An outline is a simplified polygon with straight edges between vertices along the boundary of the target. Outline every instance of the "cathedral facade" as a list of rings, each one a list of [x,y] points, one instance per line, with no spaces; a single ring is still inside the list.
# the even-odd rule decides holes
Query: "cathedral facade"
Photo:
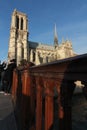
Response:
[[[29,35],[28,26],[28,20],[27,15],[23,13],[16,10],[14,10],[12,14],[12,16],[10,32],[9,44],[8,51],[8,62],[12,59],[16,59],[17,63],[18,66],[23,59],[24,59],[28,61],[32,62],[37,65],[39,64],[46,63],[57,60],[66,58],[75,56],[76,55],[74,51],[73,50],[71,41],[68,40],[64,41],[63,40],[61,44],[58,43],[58,38],[56,29],[56,25],[55,24],[54,35],[54,44],[52,45],[54,46],[41,43],[35,42],[28,40]]]

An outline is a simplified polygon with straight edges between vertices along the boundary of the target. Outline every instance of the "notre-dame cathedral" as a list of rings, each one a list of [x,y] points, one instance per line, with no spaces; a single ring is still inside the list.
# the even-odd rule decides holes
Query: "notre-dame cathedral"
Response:
[[[28,24],[28,20],[27,15],[23,13],[18,11],[15,9],[12,14],[12,18],[10,32],[9,46],[8,51],[8,62],[12,59],[16,59],[17,63],[18,66],[23,59],[24,59],[34,63],[37,65],[39,64],[46,63],[56,60],[66,58],[71,57],[76,55],[73,50],[71,41],[66,40],[65,42],[64,39],[60,45],[58,42],[58,38],[56,29],[56,25],[54,31],[54,42],[53,46],[51,45],[44,44],[36,42],[35,42],[28,40],[29,35]]]

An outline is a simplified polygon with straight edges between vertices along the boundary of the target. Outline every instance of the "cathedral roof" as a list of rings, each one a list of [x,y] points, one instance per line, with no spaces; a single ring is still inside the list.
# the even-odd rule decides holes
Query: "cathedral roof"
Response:
[[[29,45],[29,47],[34,49],[35,48],[36,49],[37,48],[49,50],[54,50],[54,46],[47,44],[45,44],[37,42],[28,41]]]

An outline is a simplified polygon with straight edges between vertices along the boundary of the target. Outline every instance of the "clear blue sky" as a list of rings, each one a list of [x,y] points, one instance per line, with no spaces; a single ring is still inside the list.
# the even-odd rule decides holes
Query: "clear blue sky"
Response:
[[[34,41],[51,44],[53,44],[54,32],[54,24],[56,23],[59,42],[60,44],[62,40],[63,37],[66,40],[71,40],[74,51],[78,54],[87,53],[87,0],[0,0],[0,60],[2,61],[6,59],[7,59],[8,45],[9,41],[10,29],[11,17],[12,13],[15,8],[19,11],[26,13],[28,17],[29,21],[28,20],[29,34],[29,40]]]

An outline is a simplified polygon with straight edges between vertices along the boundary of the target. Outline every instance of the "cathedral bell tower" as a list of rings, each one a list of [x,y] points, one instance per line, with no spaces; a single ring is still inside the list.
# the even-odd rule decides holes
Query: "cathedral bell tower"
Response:
[[[11,25],[10,34],[9,44],[8,53],[8,62],[12,59],[16,59],[17,65],[19,65],[21,60],[23,59],[28,60],[28,20],[26,14],[19,12],[15,9],[13,12],[12,17]]]

